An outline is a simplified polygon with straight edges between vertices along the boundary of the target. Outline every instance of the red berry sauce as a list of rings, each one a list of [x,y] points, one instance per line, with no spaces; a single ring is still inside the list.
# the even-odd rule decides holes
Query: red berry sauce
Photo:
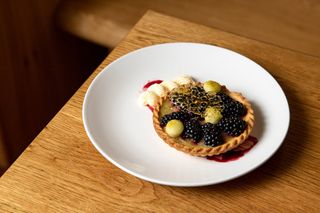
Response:
[[[150,81],[143,86],[143,91],[146,91],[150,86],[154,84],[158,84],[162,83],[162,80],[154,80]]]
[[[227,162],[236,160],[242,157],[243,156],[252,149],[258,141],[258,139],[257,138],[253,136],[249,136],[243,143],[234,149],[227,152],[219,155],[211,156],[207,157],[208,160],[211,160],[219,162]]]
[[[152,106],[148,105],[146,106],[150,109],[148,110],[151,110],[152,113],[154,109]]]

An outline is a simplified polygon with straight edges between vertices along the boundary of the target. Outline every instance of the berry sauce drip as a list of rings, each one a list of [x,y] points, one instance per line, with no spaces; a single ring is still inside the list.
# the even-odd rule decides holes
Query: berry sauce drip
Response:
[[[148,105],[147,106],[152,113],[154,109],[152,106]]]
[[[162,83],[162,80],[154,80],[150,81],[143,86],[143,91],[146,91],[150,86],[154,84],[158,84]]]
[[[249,136],[246,141],[245,141],[238,147],[225,153],[219,155],[211,156],[207,157],[208,160],[211,160],[219,162],[227,162],[236,160],[243,156],[252,149],[258,141],[258,139],[257,138],[253,136]]]
[[[155,84],[159,84],[163,82],[163,80],[154,80],[150,81],[144,85],[142,89],[144,90],[142,91],[146,91],[151,85]],[[154,109],[152,106],[148,105],[147,106],[152,112]]]

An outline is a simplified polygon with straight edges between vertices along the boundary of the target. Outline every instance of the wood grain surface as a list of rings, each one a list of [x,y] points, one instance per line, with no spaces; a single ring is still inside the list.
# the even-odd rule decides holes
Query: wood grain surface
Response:
[[[0,212],[303,212],[318,212],[320,208],[320,184],[319,180],[320,138],[319,80],[320,58],[306,55],[203,26],[153,12],[148,12],[134,27],[126,37],[102,63],[97,69],[2,177],[0,183]],[[101,70],[115,59],[133,50],[150,45],[175,41],[185,41],[207,43],[232,49],[254,60],[268,70],[278,81],[287,95],[291,112],[291,125],[287,136],[279,151],[263,165],[251,173],[231,181],[213,186],[188,188],[163,186],[141,180],[122,171],[103,158],[91,144],[84,130],[81,115],[83,98],[90,83]]]
[[[243,1],[235,0],[190,0],[186,1],[176,0],[154,0],[150,1],[140,0],[110,0],[106,1],[96,0],[68,0],[61,3],[58,12],[58,18],[60,25],[67,31],[78,36],[99,44],[111,47],[116,46],[119,42],[148,9],[153,10],[187,20],[206,25],[253,39],[317,56],[320,56],[320,0],[247,0]]]

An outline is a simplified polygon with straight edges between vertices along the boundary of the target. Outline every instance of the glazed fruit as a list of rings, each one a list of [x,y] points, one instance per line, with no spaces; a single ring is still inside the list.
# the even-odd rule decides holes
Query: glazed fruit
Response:
[[[192,139],[193,141],[193,142],[197,143],[202,139],[203,135],[202,129],[200,123],[196,120],[190,120],[185,123],[185,130],[182,136],[184,138],[188,139]]]
[[[204,82],[203,86],[204,90],[208,93],[212,93],[214,94],[220,92],[221,88],[221,85],[218,83],[214,81],[210,80],[207,80],[209,81]]]
[[[177,119],[183,122],[188,121],[190,118],[190,116],[187,112],[181,111],[177,112],[175,112],[171,113],[171,115],[173,119]]]
[[[179,137],[182,133],[184,129],[184,127],[183,123],[179,120],[174,119],[172,120],[171,120],[167,123],[165,127],[165,131],[169,136],[174,138]]]
[[[188,113],[183,111],[178,111],[180,112],[173,112],[169,114],[167,114],[162,117],[161,116],[160,124],[162,127],[166,125],[169,121],[174,119],[179,120],[183,122],[188,121],[190,118],[191,114]]]
[[[215,125],[214,125],[210,123],[204,123],[206,124],[202,125],[202,130],[204,134],[206,134],[213,129]]]
[[[208,107],[207,109],[206,107],[205,114],[205,121],[206,123],[210,123],[215,124],[219,122],[219,121],[222,117],[222,115],[219,109],[214,107]]]
[[[224,132],[231,136],[238,136],[246,129],[247,125],[247,123],[241,119],[237,117],[230,117],[228,118],[224,118],[217,124],[218,128],[219,128]]]
[[[179,85],[168,92],[165,97],[160,97],[159,101],[154,109],[153,116],[153,123],[156,131],[161,138],[169,145],[181,151],[198,156],[207,156],[218,155],[239,146],[249,135],[252,130],[254,119],[253,111],[251,105],[246,98],[239,93],[235,92],[230,92],[227,88],[214,81],[207,81],[204,83],[194,81],[190,82],[187,77],[181,77],[180,79],[172,81]]]
[[[173,111],[176,111],[161,117],[160,124],[163,128],[170,120],[175,119],[182,121],[185,126],[185,130],[182,136],[187,139],[191,139],[196,142],[204,139],[205,145],[210,146],[216,146],[219,144],[223,143],[223,138],[220,132],[215,131],[214,135],[211,130],[213,129],[212,125],[218,124],[216,129],[219,128],[228,135],[233,136],[237,136],[241,134],[246,127],[246,122],[239,118],[246,114],[247,110],[243,104],[233,99],[227,94],[221,90],[221,86],[217,83],[212,81],[208,81],[203,84],[198,84],[186,86],[181,86],[173,90],[169,96],[169,104],[165,101],[160,112],[162,112],[167,107],[166,105],[173,107]],[[200,123],[205,125],[201,127]]]
[[[241,117],[245,115],[247,111],[245,107],[240,102],[236,101],[231,101],[225,104],[224,105],[222,112],[222,115],[225,117],[237,117],[235,116]]]
[[[217,99],[219,99],[223,104],[227,104],[233,101],[233,99],[226,94],[222,92],[220,92],[216,94]]]
[[[214,146],[218,146],[222,144],[223,144],[223,139],[221,133],[219,129],[215,127],[213,127],[208,133],[207,131],[205,135],[204,133],[204,144],[207,146],[216,147]]]
[[[162,127],[166,126],[166,125],[169,121],[173,119],[171,115],[172,114],[168,114],[164,115],[162,118],[161,116],[160,125]]]
[[[206,146],[210,146],[212,147],[217,146],[223,144],[223,139],[221,134],[221,130],[215,125],[211,123],[206,123],[202,126],[202,130],[204,135],[204,143]]]

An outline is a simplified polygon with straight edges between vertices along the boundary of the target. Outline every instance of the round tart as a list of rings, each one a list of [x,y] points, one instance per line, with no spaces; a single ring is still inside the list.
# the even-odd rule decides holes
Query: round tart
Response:
[[[224,86],[219,86],[218,91],[211,92],[210,88],[216,89],[218,86],[211,82],[209,84],[196,82],[198,83],[183,84],[167,93],[164,97],[160,98],[155,107],[153,113],[153,121],[154,129],[162,140],[172,147],[180,151],[196,156],[208,156],[219,155],[235,148],[247,139],[252,130],[254,123],[254,113],[251,105],[247,99],[239,93],[235,92],[231,92]],[[182,135],[175,137],[169,136],[166,131],[166,125],[169,121],[175,119],[180,119],[184,124],[184,129]]]

